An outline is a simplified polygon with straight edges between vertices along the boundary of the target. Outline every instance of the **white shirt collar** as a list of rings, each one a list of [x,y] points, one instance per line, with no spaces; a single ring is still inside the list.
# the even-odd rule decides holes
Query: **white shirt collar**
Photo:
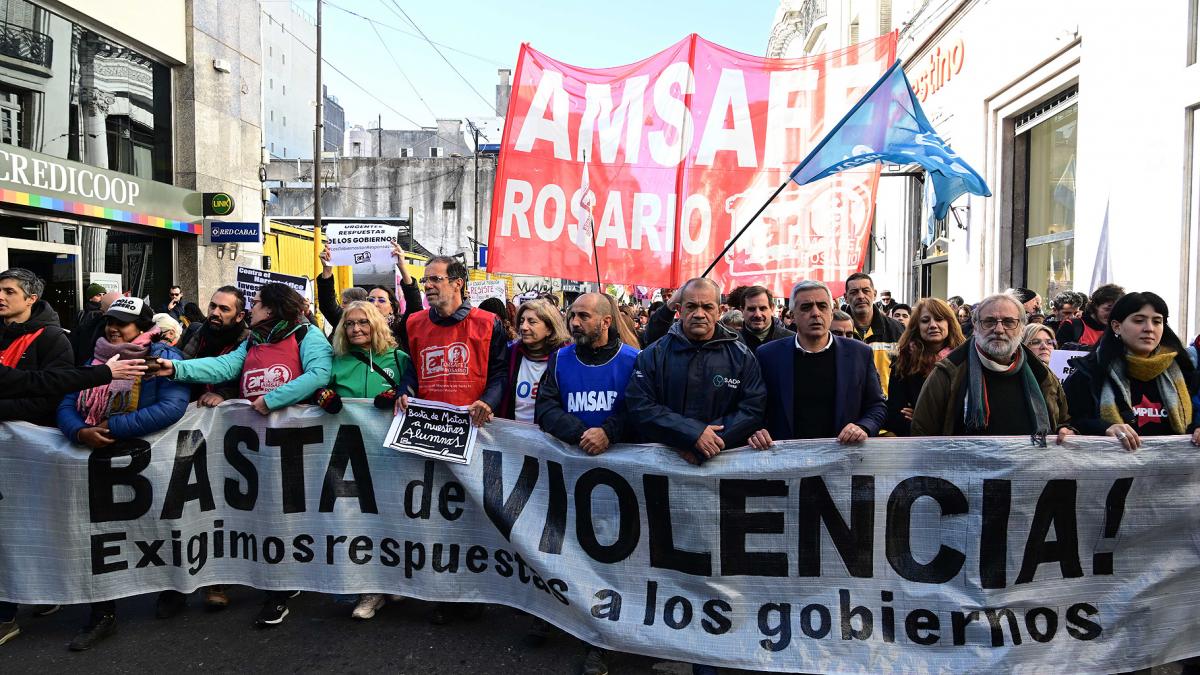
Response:
[[[814,351],[810,351],[803,347],[800,341],[800,335],[797,333],[795,340],[796,347],[800,350],[806,353],[821,353],[831,348],[834,343],[834,337],[832,333],[827,333],[828,343],[820,349]]]

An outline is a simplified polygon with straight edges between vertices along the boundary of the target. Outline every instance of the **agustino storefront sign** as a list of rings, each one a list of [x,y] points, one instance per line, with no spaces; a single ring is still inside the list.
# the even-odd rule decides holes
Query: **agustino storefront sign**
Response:
[[[11,145],[0,146],[0,202],[8,204],[54,211],[92,218],[195,234],[200,234],[201,194],[155,181],[54,157]]]

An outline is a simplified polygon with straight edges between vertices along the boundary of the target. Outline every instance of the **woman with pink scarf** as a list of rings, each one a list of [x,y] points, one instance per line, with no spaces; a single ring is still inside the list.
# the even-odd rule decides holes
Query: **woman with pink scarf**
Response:
[[[119,448],[121,441],[158,432],[178,422],[189,404],[189,387],[160,376],[148,379],[120,380],[68,395],[59,406],[57,413],[58,425],[67,438],[95,450]],[[105,315],[106,324],[103,335],[96,342],[93,364],[101,364],[116,355],[119,361],[133,360],[140,361],[149,358],[182,359],[181,353],[159,338],[160,334],[152,319],[153,314],[149,306],[139,298],[122,297],[115,300]],[[90,621],[69,644],[72,651],[84,651],[116,632],[115,601],[92,603]]]

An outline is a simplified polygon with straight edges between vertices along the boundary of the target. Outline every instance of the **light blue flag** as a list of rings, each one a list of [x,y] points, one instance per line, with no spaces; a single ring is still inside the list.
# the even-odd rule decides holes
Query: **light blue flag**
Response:
[[[954,152],[936,132],[922,110],[900,65],[898,59],[873,87],[851,109],[792,172],[791,179],[801,186],[850,168],[883,161],[904,165],[917,163],[928,171],[935,193],[934,216],[939,219],[946,217],[951,203],[964,192],[989,197],[992,193],[983,179]]]

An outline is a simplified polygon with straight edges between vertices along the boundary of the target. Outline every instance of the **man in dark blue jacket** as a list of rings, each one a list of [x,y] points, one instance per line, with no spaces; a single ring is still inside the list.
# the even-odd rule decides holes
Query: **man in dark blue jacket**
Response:
[[[767,394],[755,356],[731,331],[718,324],[720,288],[710,279],[698,278],[687,282],[681,290],[680,321],[674,324],[665,336],[639,354],[626,394],[630,429],[637,430],[643,440],[670,445],[687,461],[698,464],[726,449],[744,445],[750,434],[761,427]]]
[[[833,299],[827,286],[819,281],[801,281],[793,287],[791,302],[797,335],[795,339],[764,344],[757,352],[767,391],[766,428],[756,431],[748,441],[752,447],[763,449],[770,446],[774,440],[835,437],[841,443],[858,443],[878,433],[886,414],[886,405],[873,361],[871,348],[855,340],[832,335],[829,328],[833,318]]]

